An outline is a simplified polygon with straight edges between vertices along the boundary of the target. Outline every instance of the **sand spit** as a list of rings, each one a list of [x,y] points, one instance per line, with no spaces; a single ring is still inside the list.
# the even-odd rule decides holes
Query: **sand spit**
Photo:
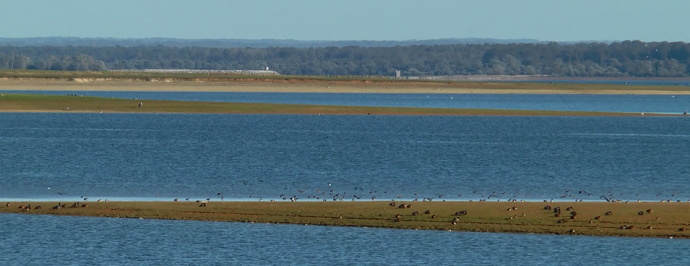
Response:
[[[687,210],[690,204],[685,202],[629,203],[587,202],[449,202],[384,201],[360,202],[277,202],[265,200],[261,202],[229,202],[213,201],[201,203],[190,201],[174,201],[168,202],[11,202],[0,208],[0,213],[86,216],[118,218],[192,220],[205,221],[290,224],[309,225],[365,227],[426,230],[549,234],[572,235],[683,238],[690,238],[690,214]]]
[[[66,95],[10,94],[0,93],[0,112],[23,112],[98,113],[181,113],[234,114],[292,114],[315,115],[465,115],[522,116],[638,116],[642,114],[634,113],[568,111],[533,110],[476,109],[434,108],[351,106],[312,105],[260,103],[201,102],[181,101],[125,99],[98,97],[92,97],[74,94]],[[681,114],[657,114],[649,113],[644,116],[678,116]]]
[[[345,80],[295,79],[225,78],[192,78],[188,79],[172,78],[115,78],[111,77],[31,78],[27,77],[15,78],[6,78],[0,78],[0,90],[93,91],[150,91],[191,92],[266,92],[321,93],[377,93],[468,94],[472,93],[483,94],[652,94],[675,95],[690,94],[690,88],[679,86],[648,86],[626,85],[583,84],[508,82],[473,82],[407,81]]]

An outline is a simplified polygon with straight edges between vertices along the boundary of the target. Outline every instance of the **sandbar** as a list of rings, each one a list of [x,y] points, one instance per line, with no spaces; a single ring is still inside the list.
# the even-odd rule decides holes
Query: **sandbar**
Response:
[[[575,111],[525,110],[490,109],[434,108],[357,106],[311,105],[291,104],[212,102],[177,101],[161,100],[146,100],[94,97],[75,95],[5,94],[0,93],[0,112],[36,112],[89,113],[181,113],[192,114],[196,113],[217,114],[291,114],[314,115],[471,115],[516,116],[641,116],[641,113]],[[682,114],[669,114],[647,113],[646,116],[679,116]]]
[[[146,91],[169,92],[275,92],[298,93],[405,93],[428,94],[614,94],[685,95],[690,94],[690,87],[680,86],[653,86],[601,84],[528,82],[484,82],[466,81],[460,82],[426,81],[369,80],[365,79],[341,80],[333,80],[314,78],[229,78],[225,77],[213,78],[177,78],[173,77],[145,78],[120,78],[116,77],[98,78],[91,77],[49,78],[21,77],[0,77],[0,90],[55,91]]]
[[[514,233],[604,236],[690,238],[690,220],[689,203],[685,202],[571,202],[498,202],[438,201],[424,202],[414,201],[302,202],[279,201],[231,202],[211,201],[205,204],[191,201],[168,202],[62,202],[65,208],[55,209],[57,202],[14,202],[0,206],[0,213],[85,216],[117,218],[187,220],[206,221],[284,224],[323,226],[339,226],[427,230]],[[556,213],[556,208],[560,208],[560,214]]]

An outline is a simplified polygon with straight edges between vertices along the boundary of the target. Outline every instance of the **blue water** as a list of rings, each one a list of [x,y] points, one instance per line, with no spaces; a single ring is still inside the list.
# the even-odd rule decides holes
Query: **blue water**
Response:
[[[332,227],[179,221],[18,215],[0,215],[0,233],[3,237],[0,247],[4,252],[0,256],[0,265],[63,265],[68,264],[91,265],[334,265],[651,265],[687,265],[690,261],[682,251],[690,248],[690,241],[684,240],[504,234]]]
[[[65,113],[0,113],[0,200],[59,200],[64,202],[101,199],[122,200],[222,199],[216,194],[221,191],[226,199],[253,200],[298,196],[300,201],[338,198],[360,200],[429,197],[438,200],[500,199],[601,201],[603,195],[617,199],[655,201],[666,199],[686,201],[690,199],[690,144],[690,119],[683,117],[497,117],[249,115],[108,114]],[[0,214],[0,265],[238,265],[266,264],[313,265],[333,264],[454,265],[587,265],[688,265],[683,252],[690,244],[688,240],[475,233],[281,225],[21,215]]]
[[[272,103],[313,104],[361,106],[420,107],[451,108],[477,108],[500,109],[540,110],[597,111],[620,112],[643,112],[682,113],[686,110],[690,110],[690,95],[586,95],[582,94],[568,95],[500,94],[391,94],[347,93],[261,93],[239,92],[111,92],[89,91],[4,91],[3,93],[55,94],[60,95],[75,94],[89,96],[112,97],[130,99],[135,98],[144,100],[149,99],[195,101]]]
[[[690,200],[690,166],[690,120],[685,117],[499,117],[371,116],[259,115],[103,114],[27,113],[1,113],[0,118],[0,162],[0,177],[4,183],[0,190],[0,199],[51,199],[78,200],[83,196],[93,199],[142,198],[169,200],[176,198],[220,200],[219,191],[227,199],[257,200],[297,197],[303,200],[343,199],[348,200],[431,198],[453,200],[501,199],[550,200],[600,200],[601,195],[624,200]]]

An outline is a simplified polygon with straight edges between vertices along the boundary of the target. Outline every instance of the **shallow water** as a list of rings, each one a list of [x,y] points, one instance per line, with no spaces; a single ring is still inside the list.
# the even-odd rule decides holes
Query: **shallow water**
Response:
[[[482,233],[308,226],[263,224],[223,223],[186,221],[122,219],[0,214],[0,235],[4,236],[0,244],[0,249],[5,251],[0,257],[0,265],[62,265],[67,264],[92,265],[292,265],[529,265],[687,265],[690,261],[683,251],[690,248],[690,241],[675,239],[655,239]]]
[[[544,110],[589,111],[622,112],[639,112],[682,113],[690,108],[690,95],[549,95],[521,94],[398,94],[326,93],[257,93],[235,92],[110,92],[88,91],[3,91],[7,93],[54,94],[61,95],[74,94],[92,96],[124,98],[194,101],[271,103],[312,104],[358,106],[422,107],[445,108],[475,108],[498,109]]]

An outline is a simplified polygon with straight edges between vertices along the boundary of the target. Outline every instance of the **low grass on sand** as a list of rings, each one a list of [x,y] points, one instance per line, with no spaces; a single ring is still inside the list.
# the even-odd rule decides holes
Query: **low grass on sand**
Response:
[[[311,76],[258,76],[218,74],[148,73],[124,72],[111,71],[99,72],[15,70],[0,70],[0,90],[47,90],[70,91],[181,91],[198,92],[207,91],[262,92],[301,92],[324,93],[417,93],[432,94],[436,93],[447,94],[459,93],[500,94],[656,94],[677,95],[690,94],[690,89],[687,85],[687,80],[678,80],[679,86],[641,85],[627,85],[621,82],[617,84],[525,82],[504,81],[460,81],[414,80],[349,76],[345,77]]]
[[[407,229],[521,233],[645,237],[665,237],[690,238],[690,203],[598,203],[588,202],[584,203],[494,202],[389,202],[382,201],[365,202],[208,202],[204,208],[197,202],[171,202],[81,202],[78,207],[71,207],[72,203],[63,203],[66,208],[54,209],[56,202],[13,202],[8,206],[0,206],[0,213],[9,213],[86,216],[121,218],[165,219],[234,222],[266,223]],[[556,217],[554,210],[558,206],[561,210],[560,217]],[[399,205],[411,205],[404,209]],[[552,210],[545,210],[545,206],[550,206]],[[30,204],[30,211],[24,207]]]
[[[512,110],[494,109],[467,109],[433,108],[387,107],[311,105],[287,104],[252,103],[202,102],[180,101],[123,99],[99,97],[88,97],[60,95],[6,94],[0,94],[0,112],[108,112],[131,113],[205,113],[228,114],[298,114],[349,115],[497,115],[505,116],[510,115],[535,116],[637,116],[641,114],[634,113],[592,112],[569,111]],[[142,107],[137,106],[143,101]]]

